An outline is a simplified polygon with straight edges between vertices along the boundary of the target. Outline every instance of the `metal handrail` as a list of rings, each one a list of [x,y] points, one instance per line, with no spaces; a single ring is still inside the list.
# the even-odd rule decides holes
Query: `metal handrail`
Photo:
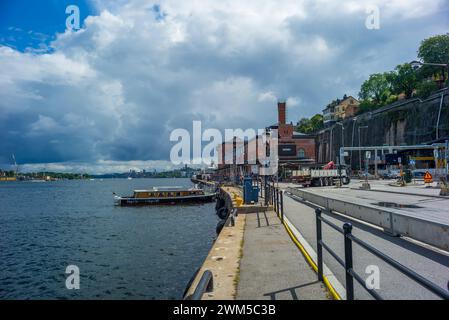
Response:
[[[380,251],[352,234],[352,225],[344,222],[343,229],[321,216],[323,210],[315,209],[316,217],[317,249],[318,280],[323,280],[323,256],[322,252],[323,248],[330,253],[337,262],[345,268],[346,292],[346,296],[347,300],[354,300],[354,286],[353,281],[354,279],[372,296],[377,300],[384,299],[373,289],[367,288],[362,277],[356,273],[353,267],[353,255],[352,244],[353,242],[357,244],[393,267],[417,283],[443,299],[449,300],[449,292],[410,269],[391,258]],[[322,222],[323,222],[344,235],[344,244],[345,256],[344,261],[331,249],[323,242],[322,235]]]
[[[195,289],[193,293],[185,298],[185,300],[201,300],[202,297],[204,293],[212,292],[213,290],[213,275],[211,271],[209,270],[205,270]]]

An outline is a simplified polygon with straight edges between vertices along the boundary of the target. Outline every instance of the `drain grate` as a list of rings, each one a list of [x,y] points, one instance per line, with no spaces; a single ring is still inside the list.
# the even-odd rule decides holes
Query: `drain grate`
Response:
[[[421,207],[416,205],[408,204],[402,204],[391,202],[378,202],[372,204],[383,207],[392,208],[423,208]]]

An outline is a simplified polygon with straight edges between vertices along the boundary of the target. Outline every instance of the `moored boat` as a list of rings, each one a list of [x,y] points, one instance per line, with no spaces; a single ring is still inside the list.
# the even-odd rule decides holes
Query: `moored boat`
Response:
[[[204,190],[196,188],[168,187],[154,187],[149,190],[134,190],[134,194],[131,196],[115,196],[115,204],[119,206],[134,206],[157,205],[168,205],[183,204],[200,203],[211,202],[215,200],[216,195],[215,193],[205,192]]]

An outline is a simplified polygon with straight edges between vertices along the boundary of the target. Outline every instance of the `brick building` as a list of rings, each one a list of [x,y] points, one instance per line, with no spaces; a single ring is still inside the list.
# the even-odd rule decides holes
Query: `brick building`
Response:
[[[283,169],[288,168],[297,169],[299,166],[313,164],[316,162],[315,149],[315,136],[296,132],[293,123],[287,123],[286,102],[278,102],[278,122],[266,128],[266,132],[271,132],[278,129],[278,157],[279,175],[282,176]],[[262,158],[266,153],[267,145],[261,146],[258,144],[263,140],[254,138],[241,141],[234,137],[233,141],[224,142],[217,147],[218,161],[218,171],[220,175],[231,179],[236,176],[256,173],[262,164],[258,160]]]
[[[316,162],[315,141],[315,136],[294,131],[295,127],[292,123],[287,123],[286,102],[278,102],[278,123],[267,128],[268,129],[277,129],[279,138],[278,142],[279,148],[278,147],[279,165],[281,167],[285,166],[295,168],[301,165],[306,164],[312,164]]]

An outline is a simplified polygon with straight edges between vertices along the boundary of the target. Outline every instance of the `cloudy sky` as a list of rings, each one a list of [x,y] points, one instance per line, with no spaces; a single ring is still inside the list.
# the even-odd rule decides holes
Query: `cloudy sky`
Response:
[[[177,128],[192,129],[192,120],[201,120],[204,128],[261,128],[276,122],[276,100],[288,100],[288,121],[297,122],[299,118],[320,112],[328,102],[346,93],[356,96],[361,83],[370,73],[388,71],[398,64],[416,59],[416,51],[422,38],[449,32],[449,0],[292,1],[288,0],[178,0],[154,1],[148,0],[36,1],[0,1],[0,164],[9,165],[12,153],[25,171],[43,167],[50,170],[100,172],[125,171],[131,168],[169,168],[170,132]],[[78,5],[81,17],[81,30],[66,30],[66,7],[70,4]],[[367,10],[374,5],[380,9],[380,30],[366,29]]]

